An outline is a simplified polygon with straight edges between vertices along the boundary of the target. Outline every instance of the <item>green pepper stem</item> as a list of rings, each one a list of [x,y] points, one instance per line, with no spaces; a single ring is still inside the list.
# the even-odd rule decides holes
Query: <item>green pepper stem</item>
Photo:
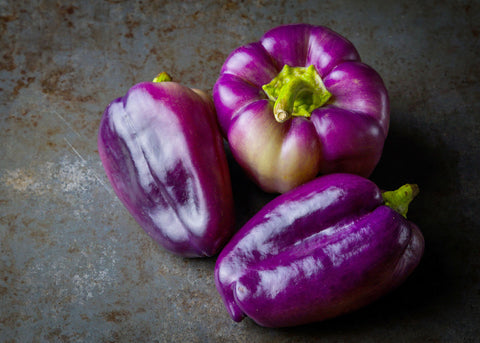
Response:
[[[165,82],[172,81],[172,80],[171,76],[168,73],[164,72],[160,72],[153,80],[153,82],[159,83],[160,82]]]
[[[276,101],[274,105],[274,116],[278,122],[283,122],[287,120],[291,117],[294,112],[294,107],[296,99],[303,93],[313,92],[309,83],[301,79],[294,79],[283,86]],[[298,116],[308,117],[311,115],[304,112],[300,113],[299,109],[296,111]]]
[[[279,74],[269,83],[262,87],[268,97],[274,104],[273,108],[275,119],[281,123],[287,120],[292,116],[300,116],[309,118],[313,110],[322,106],[330,99],[331,95],[326,88],[320,76],[313,65],[306,67],[292,67],[285,65]]]
[[[407,184],[402,186],[396,190],[383,192],[382,196],[386,205],[390,207],[397,212],[401,214],[406,218],[407,213],[409,205],[412,201],[419,193],[419,189],[418,185],[414,184]]]

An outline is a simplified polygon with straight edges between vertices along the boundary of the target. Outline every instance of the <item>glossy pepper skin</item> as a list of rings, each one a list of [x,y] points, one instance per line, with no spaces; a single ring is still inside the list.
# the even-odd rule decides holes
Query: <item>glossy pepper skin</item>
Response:
[[[225,61],[213,90],[213,97],[222,131],[227,138],[234,157],[250,176],[264,191],[282,193],[310,180],[320,174],[339,172],[353,173],[366,177],[370,175],[380,158],[389,126],[389,100],[387,90],[379,74],[369,66],[361,62],[357,51],[351,42],[326,27],[303,24],[279,26],[265,33],[259,41],[242,46],[231,53]]]
[[[143,229],[159,244],[173,253],[187,257],[200,257],[215,255],[233,234],[234,214],[230,176],[221,136],[215,117],[213,103],[202,93],[170,81],[168,76],[164,82],[145,82],[135,85],[122,97],[111,102],[103,114],[98,135],[98,150],[106,173],[118,197]]]
[[[232,238],[219,255],[215,270],[215,283],[230,315],[237,322],[247,315],[260,325],[268,327],[280,327],[300,325],[335,317],[359,308],[375,300],[403,282],[419,263],[424,249],[424,239],[417,226],[385,203],[391,206],[404,196],[409,202],[415,195],[415,187],[407,185],[396,191],[382,193],[374,183],[360,176],[349,174],[331,174],[316,179],[277,197],[262,209]],[[406,215],[406,206],[398,206]]]

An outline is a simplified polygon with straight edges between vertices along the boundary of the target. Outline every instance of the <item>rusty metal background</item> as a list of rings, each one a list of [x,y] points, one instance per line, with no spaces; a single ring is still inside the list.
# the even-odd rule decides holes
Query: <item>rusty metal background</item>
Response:
[[[138,1],[106,0],[100,1],[0,0],[0,342],[435,342],[480,342],[480,208],[479,204],[480,72],[480,1],[351,1]],[[426,238],[426,251],[420,266],[404,285],[379,301],[352,314],[326,322],[294,328],[273,330],[259,327],[248,319],[236,324],[228,316],[213,283],[214,258],[198,260],[181,259],[162,250],[146,236],[116,198],[99,161],[96,144],[97,127],[104,107],[135,83],[152,79],[159,71],[168,71],[179,83],[211,90],[224,59],[232,49],[258,39],[265,31],[277,25],[297,22],[326,25],[349,38],[357,47],[364,61],[381,73],[391,94],[392,125],[383,158],[371,178],[384,188],[393,188],[405,182],[418,182],[422,191],[411,207],[410,219],[418,223]],[[272,196],[261,193],[230,160],[239,227]]]

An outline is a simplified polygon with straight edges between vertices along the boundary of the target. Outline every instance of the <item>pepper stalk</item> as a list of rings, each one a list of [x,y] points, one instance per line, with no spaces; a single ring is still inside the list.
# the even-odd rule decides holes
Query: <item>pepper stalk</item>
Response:
[[[167,73],[165,72],[161,72],[154,78],[152,82],[158,83],[163,82],[168,82],[172,81],[172,80],[171,76]]]
[[[313,110],[322,106],[331,98],[331,94],[326,88],[314,65],[307,67],[292,67],[285,65],[278,75],[272,79],[270,83],[263,85],[262,88],[268,97],[274,104],[274,115],[276,120],[281,123],[286,121],[293,116],[297,116],[309,118]]]
[[[408,211],[408,206],[412,201],[419,193],[419,189],[418,185],[414,184],[405,184],[396,190],[383,192],[382,194],[385,204],[406,218],[406,215]]]

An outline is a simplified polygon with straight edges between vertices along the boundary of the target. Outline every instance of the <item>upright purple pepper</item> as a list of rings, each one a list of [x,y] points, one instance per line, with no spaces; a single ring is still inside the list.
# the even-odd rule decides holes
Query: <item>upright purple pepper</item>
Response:
[[[169,251],[185,257],[198,257],[215,255],[233,234],[234,224],[233,201],[230,177],[221,135],[218,129],[213,103],[205,94],[170,81],[170,77],[163,72],[152,82],[139,83],[131,88],[126,95],[111,102],[103,114],[98,134],[98,146],[100,157],[107,175],[118,197],[143,229],[158,243]]]
[[[279,327],[299,325],[324,320],[355,310],[377,299],[403,282],[419,263],[424,250],[424,239],[417,226],[406,219],[408,204],[418,192],[416,185],[406,185],[395,191],[382,193],[374,183],[360,176],[349,174],[331,174],[316,179],[277,197],[260,210],[230,241],[219,255],[215,270],[215,282],[230,315],[237,322],[247,315],[260,325],[270,327]]]
[[[361,62],[357,50],[347,39],[325,27],[302,24],[278,26],[264,34],[260,41],[242,46],[231,53],[225,62],[213,90],[213,97],[223,134],[227,137],[234,157],[256,183],[265,191],[282,193],[308,181],[320,174],[339,172],[353,173],[366,177],[370,175],[380,158],[389,125],[389,102],[387,90],[380,76],[372,68]]]

